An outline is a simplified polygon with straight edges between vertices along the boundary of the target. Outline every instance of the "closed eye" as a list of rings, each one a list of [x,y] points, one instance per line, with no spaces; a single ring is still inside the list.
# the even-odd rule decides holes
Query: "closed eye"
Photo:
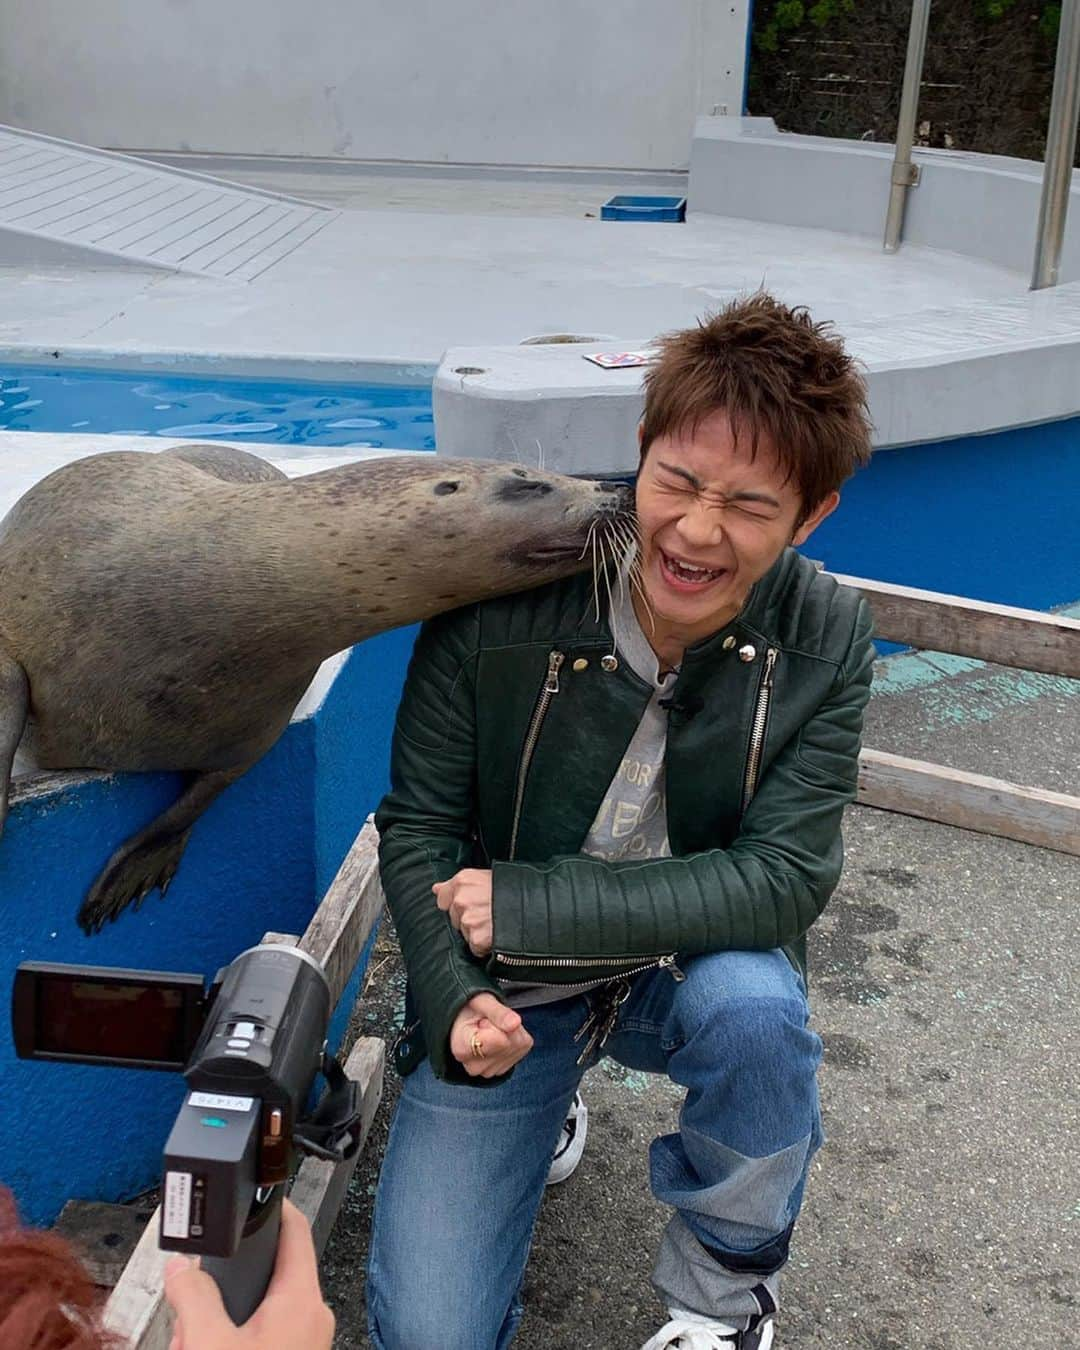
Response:
[[[769,521],[775,518],[776,512],[763,503],[743,502],[737,500],[729,503],[742,514],[754,519]]]

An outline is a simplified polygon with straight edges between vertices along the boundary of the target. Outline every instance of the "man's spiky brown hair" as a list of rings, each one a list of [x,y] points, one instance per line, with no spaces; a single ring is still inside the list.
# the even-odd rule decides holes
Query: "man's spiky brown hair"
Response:
[[[782,468],[799,491],[805,516],[871,457],[871,426],[867,409],[865,382],[829,323],[814,323],[805,307],[789,307],[763,291],[735,301],[693,327],[666,335],[658,341],[659,355],[645,375],[645,402],[641,446],[642,462],[655,438],[670,434],[692,434],[704,419],[721,408],[728,414],[737,438],[749,434],[753,454],[764,434],[775,445]]]

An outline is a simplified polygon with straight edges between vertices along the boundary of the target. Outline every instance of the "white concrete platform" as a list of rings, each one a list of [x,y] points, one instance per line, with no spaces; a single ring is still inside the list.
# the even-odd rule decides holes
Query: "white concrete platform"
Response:
[[[928,310],[881,321],[860,317],[840,326],[849,348],[860,356],[866,374],[876,449],[981,434],[1080,414],[1080,283],[1006,299]],[[622,343],[596,342],[573,345],[451,348],[441,363],[433,390],[439,453],[455,457],[480,453],[489,458],[534,462],[542,450],[545,467],[563,472],[631,473],[637,464],[636,431],[643,407],[642,368],[603,369],[583,358],[587,352],[648,349],[648,335]]]
[[[602,221],[584,216],[590,181],[583,173],[566,178],[560,214],[558,176],[541,172],[491,179],[479,173],[426,181],[412,168],[410,200],[395,209],[371,208],[393,190],[394,177],[357,170],[351,195],[340,172],[331,179],[339,214],[304,247],[249,284],[189,275],[117,274],[86,269],[14,267],[0,271],[6,302],[0,314],[0,343],[78,350],[83,343],[144,353],[158,350],[437,361],[450,346],[515,343],[532,335],[565,331],[637,338],[684,324],[731,296],[763,284],[846,328],[858,320],[877,326],[887,344],[891,320],[929,309],[992,302],[1026,293],[1026,279],[1005,269],[934,250],[912,249],[887,258],[874,243],[834,233],[704,215],[677,226]],[[546,198],[543,215],[497,210],[497,200],[538,192]],[[591,198],[594,213],[620,186],[607,174],[594,183]],[[920,355],[907,333],[890,346],[897,360]],[[299,165],[284,170],[290,193],[296,193]],[[218,174],[240,179],[225,162]],[[315,170],[312,182],[328,182]]]
[[[881,241],[895,149],[892,144],[783,132],[767,117],[699,117],[695,125],[689,179],[688,209],[798,226],[824,228]],[[1031,275],[1033,265],[1043,177],[1042,163],[1011,157],[916,146],[911,154],[920,178],[907,194],[903,225],[904,244],[951,249]],[[1080,170],[1073,174],[1059,274],[1061,281],[1080,281]]]

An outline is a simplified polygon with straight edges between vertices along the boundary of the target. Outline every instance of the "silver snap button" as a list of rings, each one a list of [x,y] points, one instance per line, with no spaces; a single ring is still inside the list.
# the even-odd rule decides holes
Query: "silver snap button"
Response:
[[[748,663],[753,661],[756,657],[756,649],[752,644],[747,644],[739,648],[738,656],[741,661]]]
[[[602,657],[600,663],[603,670],[607,672],[612,672],[618,669],[619,662],[616,656],[608,654]]]
[[[736,638],[732,635],[728,635],[723,641],[722,646],[724,650],[730,650],[736,645]]]
[[[572,667],[573,671],[577,672],[581,672],[588,668],[589,661],[585,658],[578,658],[573,662]]]

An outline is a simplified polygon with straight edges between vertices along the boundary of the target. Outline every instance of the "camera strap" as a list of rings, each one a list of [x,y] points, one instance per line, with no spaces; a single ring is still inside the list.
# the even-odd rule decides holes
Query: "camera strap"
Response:
[[[324,1054],[321,1069],[328,1087],[314,1112],[297,1123],[292,1136],[296,1147],[306,1154],[332,1162],[340,1162],[350,1158],[358,1151],[361,1139],[362,1097],[360,1085],[348,1078],[336,1057]]]

